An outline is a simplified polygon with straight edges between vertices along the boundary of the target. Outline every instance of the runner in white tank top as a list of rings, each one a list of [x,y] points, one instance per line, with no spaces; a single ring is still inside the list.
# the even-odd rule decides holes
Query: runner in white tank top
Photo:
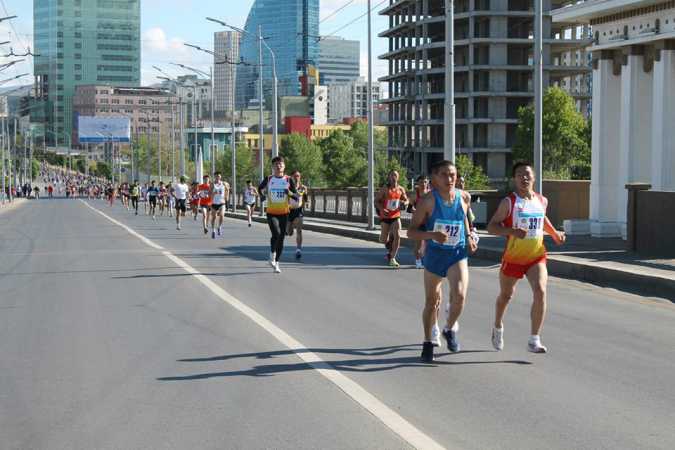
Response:
[[[252,185],[252,180],[246,180],[246,188],[244,192],[244,202],[246,209],[248,225],[250,228],[252,225],[252,216],[255,210],[256,205],[256,201],[259,196],[257,189]]]
[[[215,172],[215,180],[211,187],[211,196],[212,200],[211,211],[211,222],[212,234],[211,232],[212,239],[215,239],[216,235],[221,236],[222,234],[222,228],[226,201],[229,196],[230,187],[228,183],[222,181],[222,174],[219,172]],[[217,229],[215,228],[216,216],[219,218],[219,224]]]

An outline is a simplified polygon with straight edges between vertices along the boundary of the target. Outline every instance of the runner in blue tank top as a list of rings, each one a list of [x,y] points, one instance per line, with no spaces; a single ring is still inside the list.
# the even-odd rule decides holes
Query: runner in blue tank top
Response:
[[[451,352],[456,352],[461,349],[457,339],[457,323],[464,306],[469,280],[467,256],[477,250],[477,245],[471,235],[467,215],[470,200],[467,193],[455,188],[457,169],[450,161],[439,161],[432,166],[432,182],[433,190],[422,198],[413,216],[408,233],[410,239],[427,241],[427,248],[424,258],[425,307],[423,314],[423,321],[425,338],[423,346],[422,357],[423,362],[433,362],[434,358],[433,354],[432,329],[437,322],[439,309],[441,304],[441,290],[443,278],[448,278],[450,293],[450,309],[443,335]]]

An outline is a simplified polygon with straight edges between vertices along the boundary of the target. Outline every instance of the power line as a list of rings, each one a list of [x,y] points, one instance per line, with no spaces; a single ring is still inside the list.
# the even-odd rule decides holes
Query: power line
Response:
[[[368,11],[357,17],[351,21],[329,34],[319,38],[317,42],[323,39],[334,36],[339,32],[346,28],[350,26],[367,16],[371,12],[375,10],[384,3],[388,0],[382,0]]]
[[[328,20],[336,15],[349,6],[355,2],[355,0],[349,0],[348,2],[321,20],[320,20],[319,24],[320,24]]]

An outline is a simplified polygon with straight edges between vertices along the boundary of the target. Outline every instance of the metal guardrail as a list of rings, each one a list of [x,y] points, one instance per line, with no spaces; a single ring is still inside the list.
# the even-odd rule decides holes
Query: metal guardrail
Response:
[[[309,189],[309,205],[305,209],[305,216],[359,223],[367,223],[367,188],[349,188],[340,190],[330,189]],[[473,201],[472,209],[476,217],[476,224],[487,224],[487,219],[501,197],[498,191],[471,191]],[[401,219],[404,225],[409,224],[412,214],[402,210]],[[243,205],[243,194],[238,194],[238,205]],[[409,197],[413,199],[415,192],[408,192]]]

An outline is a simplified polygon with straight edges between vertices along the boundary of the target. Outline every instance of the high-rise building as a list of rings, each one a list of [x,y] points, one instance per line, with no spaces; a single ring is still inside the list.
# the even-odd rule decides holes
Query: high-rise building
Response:
[[[255,0],[251,8],[244,28],[247,33],[241,37],[240,53],[245,63],[253,65],[238,66],[237,75],[237,100],[238,108],[248,106],[250,101],[258,96],[258,57],[259,41],[257,37],[260,26],[267,45],[275,52],[279,96],[296,95],[302,94],[302,85],[299,77],[307,75],[307,65],[317,66],[319,56],[319,0]],[[264,93],[267,97],[271,94],[272,62],[269,51],[263,46],[263,67]]]
[[[136,87],[140,85],[140,0],[109,0],[105,1],[61,0],[34,0],[34,43],[36,56],[34,60],[34,70],[37,104],[41,106],[34,116],[44,120],[47,133],[46,141],[67,144],[72,137],[73,121],[72,101],[76,86],[101,84]]]
[[[515,141],[519,108],[532,102],[534,94],[533,81],[534,69],[533,48],[534,0],[456,0],[454,25],[455,41],[454,55],[455,59],[456,152],[467,154],[493,178],[504,178],[511,163],[511,148]],[[447,149],[444,143],[445,63],[446,50],[445,43],[446,17],[444,0],[390,0],[380,14],[388,17],[390,27],[380,35],[389,39],[389,51],[379,58],[389,61],[389,74],[379,80],[388,83],[389,99],[383,101],[389,103],[388,138],[389,151],[402,155],[403,163],[415,173],[425,173],[433,162],[443,158]],[[590,98],[587,81],[591,70],[583,50],[591,40],[582,33],[570,34],[567,28],[551,22],[551,9],[573,0],[541,0],[544,13],[543,82],[545,87],[557,84],[566,87],[579,103],[587,103]]]
[[[328,114],[330,123],[339,123],[348,118],[366,118],[368,114],[368,83],[363,77],[348,83],[336,84],[328,86]],[[374,103],[380,100],[380,88],[379,83],[373,83],[372,92]]]
[[[214,33],[214,75],[215,111],[217,115],[222,116],[223,115],[228,116],[232,114],[232,96],[235,91],[236,67],[229,64],[239,62],[239,56],[240,34],[233,31],[223,31]]]
[[[320,84],[326,86],[334,84],[350,82],[359,78],[360,74],[360,41],[348,40],[338,37],[322,37],[320,42],[318,68],[320,72]]]

